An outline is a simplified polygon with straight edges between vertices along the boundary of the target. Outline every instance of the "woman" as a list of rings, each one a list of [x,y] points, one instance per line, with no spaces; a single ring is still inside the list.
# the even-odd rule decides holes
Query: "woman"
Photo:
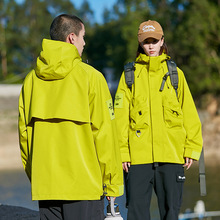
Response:
[[[183,73],[178,67],[178,90],[176,92],[171,83],[170,77],[167,78],[162,89],[160,89],[162,84],[163,78],[168,71],[167,62],[170,58],[167,53],[167,49],[162,28],[158,22],[149,20],[140,24],[138,35],[138,39],[139,45],[135,64],[134,81],[131,90],[127,86],[124,73],[122,74],[115,98],[115,111],[123,168],[128,174],[128,220],[146,220],[150,219],[150,203],[153,187],[157,196],[160,215],[161,219],[173,220],[177,220],[181,204],[184,179],[184,167],[189,169],[194,160],[199,160],[202,144],[201,125],[194,102]]]

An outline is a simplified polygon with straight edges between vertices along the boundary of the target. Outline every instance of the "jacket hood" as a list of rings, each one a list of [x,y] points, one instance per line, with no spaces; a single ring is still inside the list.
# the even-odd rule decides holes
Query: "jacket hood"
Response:
[[[77,63],[82,60],[81,59],[81,58],[76,47],[74,45],[64,42],[45,39],[44,39],[42,43],[42,50],[38,58],[37,59],[37,64],[35,70],[38,77],[44,80],[57,80],[65,78],[76,64]]]

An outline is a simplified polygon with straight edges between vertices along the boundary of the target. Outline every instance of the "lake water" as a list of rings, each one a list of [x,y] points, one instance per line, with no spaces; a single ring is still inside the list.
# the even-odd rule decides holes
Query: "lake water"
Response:
[[[200,196],[200,190],[198,180],[198,169],[197,164],[194,164],[194,167],[187,171],[186,172],[186,181],[184,187],[184,194],[181,212],[183,212],[188,208],[192,210],[198,200],[204,200],[205,204],[206,211],[220,211],[220,166],[212,167],[206,167],[207,196],[203,197]],[[38,210],[37,201],[31,201],[31,191],[30,184],[23,170],[2,170],[0,173],[0,203],[6,205],[20,206],[35,210]],[[151,214],[152,220],[159,220],[159,213],[157,207],[157,202],[156,197],[157,196],[153,195],[151,206]],[[125,203],[125,197],[123,196],[115,200],[119,205],[120,211],[124,220],[126,219],[127,211],[124,205]],[[214,220],[220,220],[220,217],[215,217]]]

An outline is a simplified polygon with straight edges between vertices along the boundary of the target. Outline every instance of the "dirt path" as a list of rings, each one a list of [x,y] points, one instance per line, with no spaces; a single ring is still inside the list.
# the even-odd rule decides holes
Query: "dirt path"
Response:
[[[12,96],[8,97],[4,96],[0,96],[0,169],[22,169],[22,165],[21,161],[20,152],[18,141],[17,123],[18,117],[18,113],[17,109],[18,103],[18,96]]]

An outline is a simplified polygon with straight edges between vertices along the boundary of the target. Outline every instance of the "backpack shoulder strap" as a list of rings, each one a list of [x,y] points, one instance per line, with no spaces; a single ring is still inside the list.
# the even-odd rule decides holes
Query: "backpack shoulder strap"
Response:
[[[178,84],[178,76],[177,67],[175,62],[171,60],[167,60],[167,64],[170,77],[171,83],[174,88],[176,92],[177,97],[178,99],[178,92],[177,94]]]
[[[135,62],[131,62],[127,63],[124,67],[125,80],[127,85],[130,90],[131,90],[132,86],[132,85],[134,82],[134,75],[135,65],[134,67]]]
[[[163,89],[168,76],[170,76],[171,83],[174,88],[176,92],[177,100],[178,98],[178,91],[177,93],[178,85],[178,76],[177,67],[174,61],[170,60],[165,61],[167,62],[168,72],[164,75],[163,80],[161,84],[160,91],[164,90]]]

